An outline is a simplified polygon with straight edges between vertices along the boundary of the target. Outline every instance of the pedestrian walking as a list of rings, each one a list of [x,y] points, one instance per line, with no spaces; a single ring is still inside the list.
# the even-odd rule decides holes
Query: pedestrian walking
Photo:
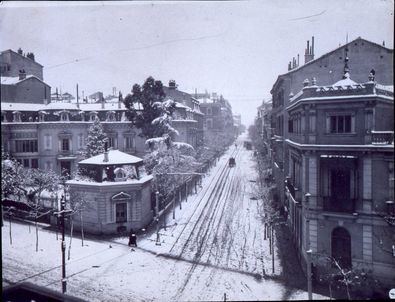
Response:
[[[137,238],[136,234],[133,229],[131,229],[129,235],[129,241],[128,245],[130,246],[134,246],[137,247]]]

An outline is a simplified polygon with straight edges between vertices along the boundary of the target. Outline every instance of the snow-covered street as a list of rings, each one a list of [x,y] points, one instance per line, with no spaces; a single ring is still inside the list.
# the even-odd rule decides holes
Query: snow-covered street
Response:
[[[182,201],[182,210],[178,203],[175,208],[175,220],[171,210],[166,217],[166,228],[160,228],[160,245],[156,245],[156,233],[138,237],[138,247],[132,251],[127,245],[127,238],[120,238],[110,241],[86,240],[82,248],[80,238],[74,238],[71,251],[71,259],[67,261],[67,293],[91,301],[198,301],[221,300],[243,300],[262,300],[307,299],[307,293],[301,290],[286,288],[279,277],[281,269],[275,245],[274,250],[275,273],[272,275],[272,256],[269,251],[269,240],[264,239],[262,218],[264,214],[262,200],[256,198],[257,190],[256,185],[257,173],[254,167],[253,151],[247,150],[242,146],[242,141],[246,137],[240,137],[236,146],[231,146],[203,180],[202,186],[197,193]],[[13,244],[9,242],[9,224],[6,220],[2,230],[3,275],[3,286],[11,282],[29,281],[61,291],[61,248],[54,232],[42,229],[39,233],[39,252],[35,252],[35,239],[33,226],[30,233],[27,225],[13,222],[12,226]],[[231,156],[236,158],[236,167],[228,168],[228,160]],[[326,298],[314,294],[315,299]]]

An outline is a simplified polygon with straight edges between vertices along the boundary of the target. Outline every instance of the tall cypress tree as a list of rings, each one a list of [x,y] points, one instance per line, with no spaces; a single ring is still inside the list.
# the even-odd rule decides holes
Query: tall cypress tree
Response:
[[[88,158],[99,154],[104,153],[104,149],[105,143],[108,139],[105,133],[104,132],[103,127],[98,118],[96,118],[93,124],[89,127],[88,132],[88,136],[86,140],[86,148],[83,154],[85,158]]]

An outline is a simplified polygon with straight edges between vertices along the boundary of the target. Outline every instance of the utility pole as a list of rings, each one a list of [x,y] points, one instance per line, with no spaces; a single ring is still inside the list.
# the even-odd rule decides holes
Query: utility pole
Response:
[[[274,241],[273,230],[273,226],[272,224],[271,231],[271,246],[272,252],[271,250],[272,258],[272,274],[276,273],[275,272],[274,263]]]
[[[311,269],[311,256],[312,250],[310,249],[306,251],[307,259],[307,270],[308,294],[308,298],[311,302],[312,298],[312,286]]]
[[[180,210],[182,210],[182,190],[180,185],[179,192],[179,202]]]
[[[64,195],[62,196],[61,203],[61,214],[62,234],[62,239],[61,243],[62,257],[62,293],[66,293],[66,272],[65,253],[65,244],[66,246],[65,239],[65,207],[66,189],[64,185]]]
[[[175,218],[175,206],[176,198],[176,194],[174,193],[173,196],[174,194],[173,199],[173,221]],[[173,193],[174,191],[175,193],[174,185],[173,188]]]
[[[160,241],[159,228],[159,193],[157,190],[155,194],[156,196],[156,225],[157,223],[156,228],[157,236],[156,241],[156,245],[161,245]]]
[[[65,251],[66,247],[65,238],[65,213],[71,211],[65,209],[66,198],[67,194],[66,189],[66,182],[64,178],[63,182],[64,192],[62,198],[61,196],[60,205],[60,211],[56,212],[53,213],[57,215],[59,221],[59,216],[61,220],[62,230],[62,239],[61,243],[62,259],[62,280],[61,278],[62,286],[62,293],[66,293],[66,272]]]
[[[311,196],[311,194],[306,192],[305,197],[306,203],[305,207],[306,211],[306,229],[307,227],[306,234],[306,239],[307,248],[306,252],[307,272],[307,279],[308,295],[308,299],[312,301],[312,285],[311,264],[311,257],[312,251],[310,248],[310,240],[309,236],[310,232],[309,227],[309,199]]]

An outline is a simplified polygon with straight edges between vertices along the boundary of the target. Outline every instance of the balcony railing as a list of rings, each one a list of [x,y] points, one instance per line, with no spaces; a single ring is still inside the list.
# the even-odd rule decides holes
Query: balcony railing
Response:
[[[394,132],[392,131],[373,131],[371,132],[372,138],[372,144],[393,144],[394,140]]]
[[[323,210],[326,211],[332,212],[349,213],[353,213],[355,212],[355,208],[356,200],[354,199],[336,199],[332,197],[323,197]]]

